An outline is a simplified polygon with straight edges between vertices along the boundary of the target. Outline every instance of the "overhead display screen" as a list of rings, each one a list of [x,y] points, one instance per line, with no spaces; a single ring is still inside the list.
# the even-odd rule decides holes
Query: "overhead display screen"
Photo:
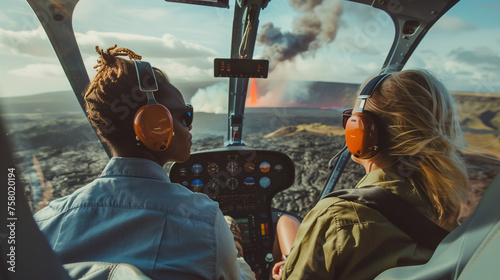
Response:
[[[226,59],[216,58],[214,61],[214,77],[221,77],[244,78],[267,78],[268,74],[269,66],[269,60],[261,60],[239,59]]]

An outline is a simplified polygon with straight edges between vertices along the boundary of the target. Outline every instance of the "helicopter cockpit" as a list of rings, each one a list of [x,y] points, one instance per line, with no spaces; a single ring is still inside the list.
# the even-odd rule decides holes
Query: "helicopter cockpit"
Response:
[[[218,144],[201,140],[188,161],[167,166],[171,181],[180,184],[194,192],[204,193],[218,203],[223,214],[233,217],[242,231],[245,259],[260,280],[269,277],[273,256],[274,228],[278,217],[285,212],[300,218],[318,201],[335,190],[354,187],[346,184],[345,176],[359,178],[360,170],[350,166],[351,153],[342,146],[343,131],[334,127],[340,125],[340,119],[302,127],[307,122],[339,116],[346,106],[352,106],[359,81],[344,85],[339,99],[331,103],[329,84],[318,82],[312,86],[324,90],[318,94],[298,83],[287,86],[302,89],[319,100],[296,98],[288,109],[271,102],[273,95],[283,97],[283,93],[270,91],[266,96],[257,96],[255,92],[264,87],[260,81],[265,81],[278,72],[278,78],[271,83],[278,88],[284,83],[283,69],[299,64],[302,54],[314,56],[309,50],[316,50],[326,46],[334,40],[336,30],[324,29],[318,38],[306,39],[310,34],[305,30],[296,37],[309,41],[303,52],[298,51],[284,64],[277,68],[278,55],[290,55],[281,49],[267,55],[256,54],[255,50],[266,51],[273,47],[273,43],[266,44],[267,40],[287,41],[293,50],[303,48],[294,38],[288,39],[283,36],[279,39],[280,31],[271,24],[261,25],[262,18],[276,17],[283,22],[291,23],[279,10],[288,4],[267,0],[237,0],[230,4],[228,0],[167,0],[158,2],[172,10],[167,16],[175,17],[175,13],[182,13],[184,6],[194,7],[199,14],[209,10],[212,16],[219,17],[218,25],[231,25],[230,34],[216,38],[230,38],[229,45],[221,48],[229,54],[225,57],[210,48],[225,43],[210,41],[209,35],[230,29],[213,27],[207,36],[205,29],[193,30],[183,26],[181,20],[173,33],[192,32],[206,45],[177,41],[185,50],[176,54],[186,61],[190,55],[196,56],[210,70],[213,79],[227,84],[220,86],[213,81],[196,83],[191,80],[177,79],[187,89],[219,86],[214,90],[224,93],[214,96],[199,94],[195,112],[221,97],[227,108],[217,108],[195,113],[194,128],[200,123],[200,136],[210,135]],[[390,49],[377,59],[385,59],[380,67],[374,63],[364,66],[363,74],[383,74],[402,70],[431,28],[457,4],[459,0],[429,1],[384,1],[350,0],[345,4],[362,13],[371,13],[369,20],[354,36],[354,44],[341,46],[344,64],[352,62],[362,47],[379,43],[374,38],[383,37],[393,43],[375,47]],[[83,92],[89,83],[89,62],[86,57],[90,45],[109,43],[107,39],[82,33],[75,35],[75,17],[79,15],[78,22],[92,21],[91,14],[99,4],[76,0],[27,0],[41,24],[60,63],[80,107],[84,108]],[[496,150],[487,156],[495,159],[498,152],[498,123],[495,109],[500,99],[491,94],[485,96],[456,94],[462,110],[474,103],[472,96],[484,99],[491,107],[483,108],[481,117],[464,117],[464,123],[483,122],[479,127],[470,129],[470,139],[495,138],[486,146]],[[294,192],[293,187],[297,180],[303,180],[306,171],[298,160],[309,157],[305,150],[328,145],[311,137],[318,134],[326,135],[331,143],[328,147],[330,153],[321,155],[321,160],[314,158],[307,160],[321,162],[324,168],[313,182],[321,185],[310,191]],[[480,162],[472,171],[479,171],[481,165],[489,165],[486,171],[477,173],[476,180],[485,179],[487,186],[497,174],[498,163],[471,156],[470,160]],[[326,15],[319,12],[315,16],[322,16],[340,26],[348,24],[338,18],[342,12],[341,1],[318,1],[334,6]],[[206,70],[191,69],[176,62],[168,71],[180,71],[187,75],[206,77]],[[120,27],[121,22],[112,23],[102,32],[126,46],[125,33],[115,34],[108,30]],[[296,135],[301,131],[308,135],[301,143],[291,143],[275,136]],[[148,14],[135,14],[134,19],[150,20],[153,16],[160,18],[166,14],[155,12],[157,2]],[[141,50],[140,43],[151,39],[146,36],[151,30],[144,29],[143,36],[132,42]],[[87,167],[111,155],[104,145],[100,158],[87,163]],[[287,205],[296,198],[307,199],[307,203],[292,207]],[[295,145],[296,151],[292,156],[280,146]],[[37,169],[35,174],[43,174],[34,154],[31,162]],[[78,147],[85,151],[96,148],[81,142]],[[52,196],[52,186],[38,196]],[[154,41],[143,48],[147,53],[152,45],[166,42]],[[189,16],[181,19],[195,22],[199,26],[204,24]],[[268,8],[276,4],[279,9],[270,11],[270,16],[265,17]],[[277,149],[268,149],[265,145],[278,142]],[[84,134],[88,141],[96,142],[97,137]],[[101,38],[102,42],[85,42],[90,38]],[[7,110],[3,120],[11,118],[12,111]],[[59,172],[56,177],[64,177],[64,166]],[[31,157],[31,153],[27,154],[17,153],[18,157]],[[64,151],[60,150],[52,153],[55,158]],[[265,130],[256,136],[249,134],[259,130]],[[19,139],[14,137],[14,152]],[[266,138],[269,142],[260,142],[257,138]],[[82,14],[77,13],[79,6],[83,6]],[[296,10],[306,10],[305,4]],[[83,123],[77,120],[78,128],[82,127]],[[40,185],[46,185],[42,175]],[[169,64],[155,57],[163,65]],[[14,131],[7,123],[7,131]],[[78,180],[80,185],[89,180]],[[312,68],[304,71],[319,71]],[[315,108],[305,112],[304,108]],[[286,98],[280,101],[286,104]]]

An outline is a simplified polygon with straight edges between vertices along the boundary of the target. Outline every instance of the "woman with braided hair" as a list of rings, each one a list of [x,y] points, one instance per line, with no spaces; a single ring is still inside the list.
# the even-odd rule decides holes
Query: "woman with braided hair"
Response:
[[[105,50],[96,47],[99,56],[96,75],[84,94],[88,119],[110,151],[112,157],[99,178],[66,197],[51,202],[49,206],[35,214],[34,219],[64,264],[89,261],[130,264],[138,268],[149,277],[156,279],[253,279],[253,275],[236,248],[233,235],[217,204],[203,194],[195,193],[178,184],[172,183],[162,166],[168,161],[184,162],[190,157],[191,139],[192,107],[185,104],[182,94],[169,82],[167,76],[160,69],[152,68],[159,89],[152,96],[140,91],[137,66],[141,57],[130,50],[115,45]],[[134,128],[135,114],[142,106],[149,104],[148,99],[152,99],[167,108],[171,115],[173,132],[169,143],[160,149],[151,149],[139,139]]]
[[[191,125],[182,124],[186,111],[182,111],[186,108],[182,95],[168,80],[167,76],[159,69],[154,68],[159,89],[155,96],[156,100],[165,105],[173,114],[175,136],[167,150],[160,153],[147,149],[137,141],[133,127],[135,112],[148,102],[144,93],[139,90],[136,72],[133,61],[124,59],[119,56],[126,56],[131,59],[140,60],[142,57],[125,48],[119,48],[115,45],[104,51],[96,47],[96,51],[100,54],[97,65],[93,67],[98,69],[96,75],[84,94],[86,105],[87,116],[92,126],[97,129],[97,133],[110,150],[113,156],[118,153],[123,157],[136,157],[135,153],[140,153],[142,157],[146,157],[156,162],[162,166],[169,161],[185,161],[189,158],[191,142]],[[175,123],[176,115],[180,121]]]

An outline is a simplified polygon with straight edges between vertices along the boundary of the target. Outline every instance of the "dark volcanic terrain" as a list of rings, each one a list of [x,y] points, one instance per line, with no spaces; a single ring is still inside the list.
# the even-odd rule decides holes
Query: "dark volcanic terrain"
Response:
[[[3,110],[2,118],[6,125],[8,133],[14,144],[16,164],[22,174],[30,201],[34,201],[33,210],[42,207],[49,201],[69,194],[98,176],[108,161],[108,157],[90,126],[75,101],[75,97],[65,93],[50,93],[44,95],[6,99],[0,99]],[[243,139],[248,147],[281,151],[291,157],[295,164],[296,176],[294,185],[276,196],[273,202],[274,207],[304,216],[316,202],[329,176],[328,161],[344,144],[343,136],[339,136],[341,110],[324,110],[308,108],[246,108],[244,124]],[[499,95],[466,93],[456,93],[455,97],[460,119],[470,149],[495,158],[500,158],[500,100]],[[227,115],[196,112],[193,126],[193,152],[197,151],[223,147],[227,124]],[[487,187],[500,170],[500,164],[496,161],[478,156],[466,151],[466,155],[471,185],[470,194],[462,217],[467,217],[474,209]],[[351,162],[347,166],[337,188],[349,188],[354,186],[364,173],[363,169]],[[319,124],[312,129],[303,129],[303,124],[318,123],[328,126],[324,132],[318,131]],[[287,131],[299,131],[286,136],[276,132],[276,137],[263,137],[280,129]],[[338,98],[347,98],[347,94]],[[40,173],[43,177],[40,183]],[[40,205],[35,201],[41,201]]]
[[[41,201],[41,205],[33,205],[34,210],[45,205],[49,201],[69,194],[78,188],[98,177],[108,160],[107,155],[85,119],[67,117],[62,119],[38,121],[22,119],[11,134],[16,143],[17,152],[15,154],[17,166],[22,173],[30,200]],[[248,147],[280,151],[290,156],[295,163],[296,173],[295,183],[292,187],[278,194],[273,201],[273,207],[304,216],[316,203],[330,173],[327,165],[331,157],[343,144],[343,136],[315,134],[305,131],[289,136],[263,137],[267,134],[261,133],[249,130],[244,139]],[[475,156],[467,155],[472,186],[467,204],[463,216],[469,216],[487,187],[500,170],[500,165],[494,161]],[[342,188],[353,188],[364,174],[364,169],[351,161],[347,166],[337,187]],[[192,152],[223,147],[224,133],[219,132],[219,136],[208,136],[198,139],[193,129],[194,138]],[[33,163],[34,155],[39,163],[44,179],[41,185]],[[298,120],[286,120],[292,130]],[[258,126],[250,123],[249,127]],[[41,191],[45,187],[45,194]],[[164,167],[168,170],[169,166]]]

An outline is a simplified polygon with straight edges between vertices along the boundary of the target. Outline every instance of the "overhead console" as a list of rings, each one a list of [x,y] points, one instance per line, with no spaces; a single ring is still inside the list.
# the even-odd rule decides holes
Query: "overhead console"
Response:
[[[236,59],[230,59],[214,58],[214,77],[246,78],[267,78],[269,70],[269,60]]]
[[[215,150],[193,153],[188,161],[183,163],[175,163],[170,170],[170,178],[172,182],[179,183],[193,191],[207,194],[210,198],[219,203],[220,208],[224,214],[233,217],[239,225],[242,233],[244,252],[245,258],[255,272],[261,275],[268,275],[270,266],[274,235],[272,227],[271,202],[274,195],[288,188],[294,183],[295,171],[293,161],[285,154],[274,151],[248,149],[240,147],[230,147],[225,149]]]

